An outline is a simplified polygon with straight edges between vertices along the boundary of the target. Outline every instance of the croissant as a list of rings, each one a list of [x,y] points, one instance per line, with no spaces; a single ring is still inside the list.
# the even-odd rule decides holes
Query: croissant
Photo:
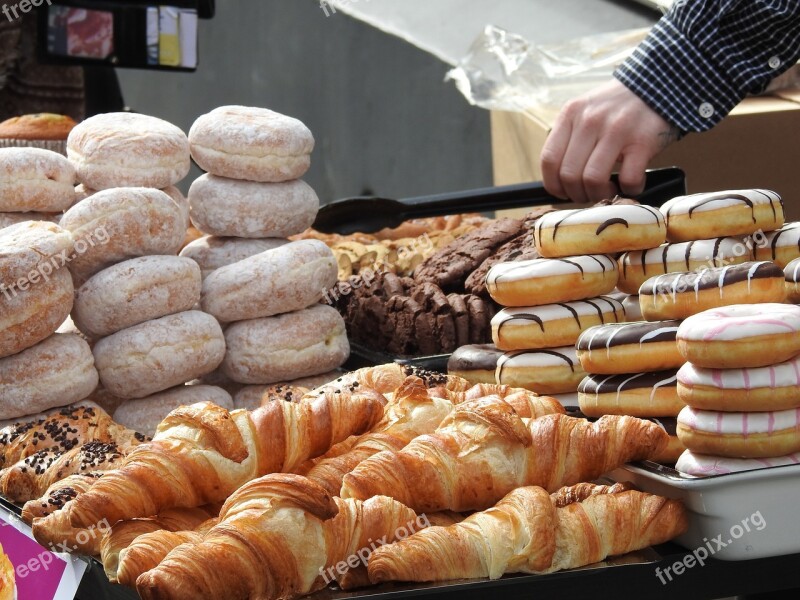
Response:
[[[44,517],[64,507],[66,503],[85,492],[102,476],[102,471],[71,475],[51,485],[40,498],[28,501],[23,507],[21,515],[24,522],[30,525],[34,519]]]
[[[268,473],[290,471],[308,459],[325,453],[332,445],[353,435],[367,431],[382,418],[385,398],[371,389],[351,394],[330,392],[315,399],[296,403],[272,402],[254,411],[238,410],[231,412],[210,403],[200,403],[176,409],[160,424],[154,439],[131,452],[117,469],[109,472],[91,489],[69,504],[66,510],[74,526],[82,527],[106,517],[110,522],[157,514],[170,507],[191,507],[221,502],[246,482]]]
[[[593,479],[629,461],[646,459],[660,451],[668,441],[666,433],[654,423],[626,416],[606,416],[594,423],[560,414],[549,415],[525,422],[505,402],[487,398],[459,405],[434,434],[417,437],[402,450],[394,452],[384,451],[369,458],[344,477],[341,493],[342,498],[365,499],[375,495],[390,496],[419,512],[483,510],[491,506],[516,487],[536,485],[553,492],[563,486]]]
[[[570,504],[583,501],[591,496],[601,494],[614,494],[634,489],[633,485],[628,482],[619,482],[612,485],[603,485],[583,482],[572,486],[565,486],[550,495],[552,501],[557,508],[562,508]]]
[[[0,430],[0,468],[14,464],[27,457],[44,449],[52,451],[67,451],[91,441],[96,441],[109,443],[113,442],[122,447],[134,445],[145,440],[145,436],[115,423],[107,413],[98,407],[89,407],[80,406],[60,409],[50,416],[12,425]]]
[[[512,491],[493,508],[472,515],[460,523],[447,527],[430,527],[405,540],[377,549],[370,559],[368,569],[372,583],[391,581],[432,581],[487,577],[496,580],[505,573],[545,573],[592,564],[613,555],[623,554],[667,541],[684,532],[689,525],[686,510],[679,501],[635,491],[591,495],[583,500],[558,508],[543,487],[524,487]]]
[[[366,502],[334,499],[321,487],[304,477],[292,474],[272,474],[248,483],[230,497],[221,511],[219,524],[207,532],[200,543],[188,543],[177,547],[154,569],[140,576],[136,584],[142,600],[201,599],[295,598],[313,592],[366,560],[374,548],[425,526],[410,509],[388,498],[373,498]]]

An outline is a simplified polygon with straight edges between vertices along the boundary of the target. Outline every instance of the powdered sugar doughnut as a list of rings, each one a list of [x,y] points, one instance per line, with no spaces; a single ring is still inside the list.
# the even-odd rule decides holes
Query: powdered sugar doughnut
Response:
[[[585,372],[596,374],[618,374],[675,369],[684,364],[685,360],[678,351],[676,337],[679,321],[671,321],[611,323],[592,327],[583,332],[576,343],[577,355]]]
[[[204,236],[187,244],[180,252],[180,256],[190,258],[200,266],[202,278],[204,278],[216,269],[235,263],[265,251],[275,249],[288,243],[288,239],[278,238],[255,239],[249,238]]]
[[[534,227],[534,242],[539,253],[545,257],[557,257],[584,254],[608,254],[656,247],[666,240],[666,230],[663,216],[657,209],[643,205],[610,205],[583,209],[560,210],[546,214],[538,219]]]
[[[518,351],[504,354],[497,362],[496,375],[496,383],[530,390],[539,394],[557,394],[575,392],[580,382],[586,374],[577,359],[574,345],[555,348]]]
[[[679,350],[686,360],[699,367],[724,369],[767,366],[786,361],[800,354],[800,306],[774,303],[754,305],[738,305],[705,311],[685,320],[678,329],[677,340]]]
[[[678,415],[677,434],[688,450],[698,453],[732,457],[751,458],[774,457],[782,456],[800,451],[800,408],[779,411],[763,412],[727,412],[698,410],[687,406]]]
[[[624,309],[618,301],[605,296],[566,303],[559,303],[540,306],[503,309],[492,318],[491,323],[493,340],[497,348],[505,351],[559,347],[574,344],[583,330],[594,325],[610,322],[619,322],[625,318]]]
[[[702,268],[717,267],[751,261],[753,257],[749,247],[735,238],[721,238],[666,244],[651,249],[625,253],[619,259],[619,280],[617,286],[620,290],[635,295],[643,283],[651,277],[670,273],[695,271]]]
[[[65,157],[58,153],[38,148],[0,148],[0,212],[21,212],[36,211],[48,213],[61,212],[69,208],[75,202],[75,169]]]
[[[616,375],[588,375],[581,383],[578,389],[580,407],[585,416],[598,417],[606,414],[617,415],[628,415],[638,417],[675,417],[685,405],[677,396],[676,387],[676,371],[670,370],[656,372]]]
[[[731,369],[705,369],[687,362],[678,372],[678,394],[685,403],[697,409],[738,412],[772,411],[789,409],[800,406],[800,356],[783,363],[755,368]]]
[[[776,263],[783,268],[790,262],[800,256],[800,222],[785,223],[780,229],[765,234],[765,239],[755,247],[755,256],[757,260],[769,260]]]
[[[617,263],[605,255],[586,255],[552,259],[546,258],[496,264],[490,269],[486,278],[487,291],[495,301],[504,306],[533,306],[589,298],[605,294],[613,290],[617,282]]]
[[[733,190],[676,197],[662,205],[661,209],[666,219],[668,240],[672,242],[688,241],[726,236],[746,235],[761,231],[770,231],[780,228],[784,222],[784,211],[781,197],[773,191],[758,189]]]
[[[733,473],[796,464],[800,464],[800,453],[794,453],[783,456],[767,458],[732,458],[702,454],[686,450],[681,455],[676,462],[675,469],[683,474],[695,477],[703,477],[728,474]]]
[[[300,178],[310,167],[310,155],[314,146],[314,138],[310,131],[301,121],[264,108],[237,106],[223,106],[197,118],[189,132],[189,140],[192,156],[201,168],[215,175],[237,179],[260,182],[281,182]]]
[[[783,270],[772,262],[749,262],[736,265],[707,269],[694,273],[677,273],[658,276],[648,279],[639,289],[639,300],[643,316],[648,320],[683,319],[708,309],[746,303],[752,304],[784,302],[786,295]]]
[[[787,297],[787,301],[795,304],[800,303],[800,286],[798,286],[798,276],[800,276],[800,258],[792,260],[784,269],[785,283]]]

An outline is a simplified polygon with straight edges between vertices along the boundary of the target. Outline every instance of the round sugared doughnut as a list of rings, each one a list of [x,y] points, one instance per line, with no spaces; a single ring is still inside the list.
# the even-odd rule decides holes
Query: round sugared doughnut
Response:
[[[708,309],[746,303],[751,304],[785,302],[786,294],[783,270],[774,263],[761,261],[745,263],[687,273],[676,273],[658,276],[648,279],[639,289],[639,302],[645,320],[683,319]]]
[[[497,348],[506,351],[557,347],[574,344],[582,331],[587,328],[599,324],[624,320],[625,314],[621,303],[609,297],[603,296],[595,298],[565,303],[550,304],[541,306],[512,308],[503,309],[492,318],[491,323],[493,341]]]
[[[678,416],[677,434],[686,447],[693,452],[728,457],[751,458],[776,457],[782,456],[800,451],[800,408],[766,412],[728,412],[699,410],[686,406]]]
[[[678,371],[678,394],[686,404],[696,409],[733,412],[754,412],[784,410],[800,406],[800,356],[782,363],[754,368],[730,369],[708,369],[687,363]]]
[[[202,278],[204,278],[218,268],[229,265],[265,251],[274,249],[288,243],[288,240],[280,238],[254,239],[247,238],[204,236],[185,245],[181,251],[180,256],[190,258],[200,266]]]
[[[617,263],[606,255],[584,255],[559,258],[540,258],[523,261],[500,263],[490,269],[486,278],[486,285],[489,293],[496,302],[504,306],[531,306],[585,299],[605,294],[613,290],[617,282]]]
[[[772,303],[755,305],[749,304],[737,305],[708,310],[686,319],[679,327],[676,338],[679,350],[686,360],[697,366],[706,368],[727,369],[749,367],[760,367],[784,362],[800,354],[800,306]]]
[[[186,176],[190,167],[189,143],[186,134],[177,127],[163,120],[142,114],[117,112],[96,115],[83,121],[70,132],[67,142],[67,156],[76,168],[78,181],[90,188],[100,190],[118,187],[144,187],[161,189],[175,184]]]
[[[588,375],[581,383],[578,389],[580,407],[585,416],[598,417],[606,414],[615,415],[628,415],[638,417],[675,417],[685,405],[678,397],[676,389],[676,370],[617,375]]]
[[[301,121],[264,108],[237,106],[222,106],[197,118],[189,132],[189,140],[192,156],[199,166],[207,172],[224,177],[259,182],[281,182],[300,178],[310,167],[310,155],[314,146],[313,134]]]
[[[460,377],[474,384],[483,383],[496,384],[495,375],[498,360],[504,353],[492,344],[472,344],[458,347],[449,357],[447,366],[448,374]]]
[[[751,261],[753,257],[751,249],[737,239],[729,237],[667,244],[652,249],[625,253],[619,259],[619,280],[617,286],[620,290],[632,294],[637,294],[642,284],[651,277],[671,273],[695,271],[702,268],[719,267]]]
[[[540,254],[545,257],[559,257],[583,254],[608,254],[657,247],[666,240],[666,230],[663,216],[659,210],[645,205],[612,205],[581,209],[561,210],[546,214],[538,219],[534,227],[534,243]]]
[[[496,383],[527,389],[538,394],[558,394],[575,392],[586,374],[575,356],[575,346],[567,346],[545,349],[516,351],[504,354],[498,361],[496,372]]]
[[[800,222],[791,222],[783,225],[780,229],[764,234],[764,238],[755,247],[755,258],[758,260],[769,260],[777,264],[782,267],[786,267],[789,263],[800,256]]]
[[[785,285],[787,296],[787,301],[795,304],[800,303],[800,287],[798,284],[798,276],[800,276],[800,258],[791,261],[784,269]]]
[[[676,337],[679,321],[667,321],[612,323],[591,327],[583,332],[576,343],[577,355],[584,370],[589,373],[598,374],[620,374],[649,371],[656,371],[679,368],[686,361],[678,351]]]
[[[13,147],[0,149],[0,212],[23,212],[36,211],[48,213],[60,212],[69,208],[75,201],[75,170],[71,163],[62,155],[46,149]]]
[[[698,477],[705,477],[719,475],[726,475],[732,473],[789,465],[800,464],[800,453],[794,453],[783,456],[764,458],[733,458],[701,454],[686,450],[681,454],[676,463],[675,469],[683,474]]]
[[[19,278],[30,277],[31,272],[37,269],[49,272],[66,264],[73,249],[74,241],[71,233],[54,223],[42,221],[26,221],[0,229],[0,283],[8,288],[15,284]],[[49,262],[50,270],[43,264]]]
[[[758,231],[770,231],[780,228],[784,223],[784,212],[781,197],[773,191],[757,189],[704,193],[675,197],[660,207],[667,221],[667,237],[669,241],[674,242],[697,240],[718,237],[753,234]]]

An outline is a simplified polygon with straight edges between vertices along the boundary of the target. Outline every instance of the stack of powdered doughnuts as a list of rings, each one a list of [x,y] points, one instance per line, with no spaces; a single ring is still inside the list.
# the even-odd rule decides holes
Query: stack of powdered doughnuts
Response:
[[[687,318],[677,331],[678,348],[686,362],[678,372],[678,393],[687,406],[679,414],[677,432],[688,450],[679,458],[676,469],[692,476],[706,476],[800,462],[800,306],[785,304],[741,304],[709,310]]]
[[[313,239],[289,242],[286,237],[302,233],[314,222],[320,203],[313,189],[300,179],[308,170],[315,139],[302,121],[262,108],[223,106],[197,118],[189,132],[190,151],[196,163],[208,172],[193,182],[189,192],[190,214],[193,225],[207,236],[187,245],[180,254],[197,262],[204,273],[200,302],[201,309],[224,324],[227,351],[221,365],[221,376],[239,384],[262,385],[326,373],[343,365],[350,353],[343,319],[334,308],[319,303],[326,291],[337,283],[337,261],[325,242]]]

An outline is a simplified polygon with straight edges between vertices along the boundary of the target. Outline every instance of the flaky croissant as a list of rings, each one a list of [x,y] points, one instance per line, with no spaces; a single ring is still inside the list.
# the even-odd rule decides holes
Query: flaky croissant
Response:
[[[686,510],[679,501],[635,491],[590,495],[581,502],[573,502],[559,509],[544,488],[525,487],[514,490],[491,509],[471,515],[460,523],[447,527],[429,527],[404,540],[376,549],[369,561],[369,576],[373,583],[392,581],[435,581],[486,577],[496,579],[507,573],[545,573],[592,564],[610,556],[622,554],[667,541],[684,532],[688,525]]]
[[[230,497],[221,511],[219,524],[211,529],[198,544],[187,543],[177,547],[154,569],[140,576],[136,587],[143,600],[256,599],[294,598],[313,592],[368,558],[373,548],[423,527],[425,523],[417,523],[417,515],[406,507],[388,498],[374,498],[366,502],[333,499],[323,488],[301,476],[290,474],[273,474],[248,483]]]
[[[341,494],[343,498],[365,499],[375,495],[389,495],[419,512],[483,510],[491,506],[516,487],[535,485],[554,491],[563,486],[593,479],[629,461],[646,459],[659,452],[667,442],[667,434],[655,423],[625,416],[606,416],[594,423],[558,414],[525,421],[505,402],[488,398],[459,405],[434,434],[418,437],[398,452],[380,452],[366,460],[344,478]]]
[[[371,390],[365,389],[356,394],[329,393],[314,399],[295,403],[272,402],[254,411],[240,410],[230,412],[208,402],[177,408],[160,424],[153,440],[140,446],[127,456],[119,468],[109,472],[90,490],[69,504],[66,510],[74,527],[83,527],[105,517],[112,522],[161,513],[165,508],[202,506],[223,501],[244,483],[267,473],[290,471],[308,459],[325,453],[332,445],[353,435],[367,431],[382,418],[385,397]]]
[[[102,472],[90,472],[90,473],[71,475],[51,485],[40,498],[28,501],[23,507],[21,515],[24,522],[30,525],[35,518],[41,518],[61,509],[70,501],[79,495],[84,493],[102,476]]]

